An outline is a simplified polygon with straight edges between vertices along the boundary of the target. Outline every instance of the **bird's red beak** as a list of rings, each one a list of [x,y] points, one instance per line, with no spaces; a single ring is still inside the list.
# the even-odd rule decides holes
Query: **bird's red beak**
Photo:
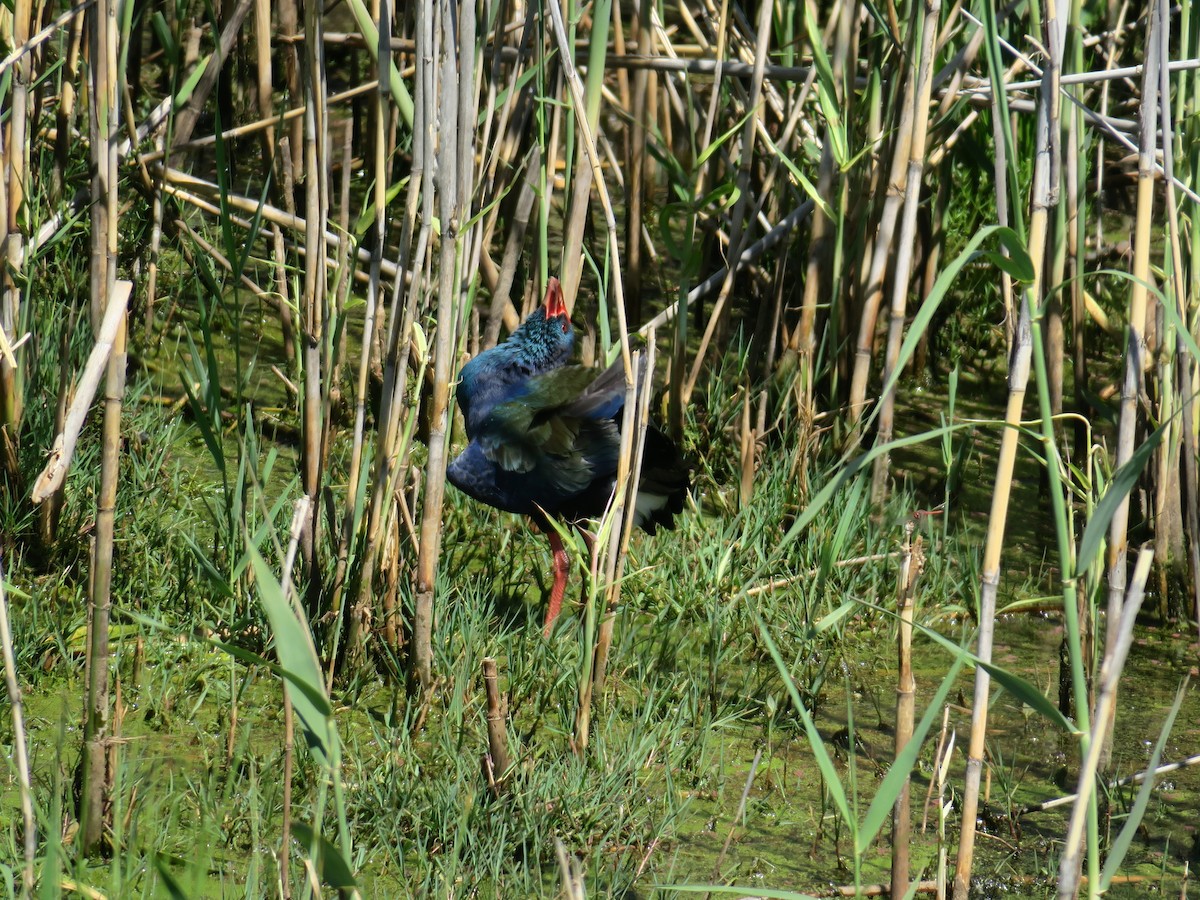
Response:
[[[557,277],[550,276],[544,302],[547,320],[558,316],[566,316],[568,312],[560,283]],[[564,332],[568,326],[564,323]]]

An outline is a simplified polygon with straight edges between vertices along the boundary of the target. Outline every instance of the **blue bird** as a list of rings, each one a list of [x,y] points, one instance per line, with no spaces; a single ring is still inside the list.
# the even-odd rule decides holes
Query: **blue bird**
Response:
[[[620,427],[625,398],[624,370],[620,361],[604,371],[568,364],[575,339],[558,278],[550,277],[544,302],[502,343],[476,356],[463,367],[455,395],[465,421],[468,445],[446,470],[451,483],[473,498],[501,510],[530,516],[550,540],[555,571],[543,631],[548,636],[561,607],[570,561],[550,517],[577,527],[603,514],[615,487],[620,441]],[[677,447],[657,429],[648,428],[634,522],[652,534],[659,525],[671,528],[689,487],[689,469]]]

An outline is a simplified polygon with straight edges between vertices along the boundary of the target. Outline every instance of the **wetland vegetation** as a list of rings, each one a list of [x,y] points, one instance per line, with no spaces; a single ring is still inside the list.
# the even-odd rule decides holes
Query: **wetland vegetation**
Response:
[[[1198,398],[1200,387],[1200,18],[1188,3],[902,2],[467,3],[14,1],[0,8],[0,204],[6,263],[0,276],[0,634],[5,676],[0,733],[0,888],[8,897],[447,897],[1188,896],[1200,805]],[[528,523],[445,488],[446,461],[465,444],[453,392],[461,364],[505,336],[538,302],[551,275],[561,279],[584,365],[624,364],[627,386],[618,488],[591,541],[563,533],[574,564],[563,617],[542,637],[550,557]],[[672,434],[691,462],[692,490],[674,528],[646,536],[629,528],[646,421]]]

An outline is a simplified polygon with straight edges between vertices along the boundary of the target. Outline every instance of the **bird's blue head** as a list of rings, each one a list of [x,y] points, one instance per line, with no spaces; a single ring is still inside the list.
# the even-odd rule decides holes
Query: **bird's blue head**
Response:
[[[574,335],[558,278],[550,277],[543,305],[536,310],[502,343],[476,356],[463,367],[457,393],[459,402],[471,419],[473,415],[482,418],[495,403],[510,399],[522,390],[529,378],[565,365],[570,359],[573,349]]]
[[[530,314],[502,346],[513,348],[522,367],[527,366],[531,374],[542,373],[566,364],[572,353],[574,336],[559,279],[552,276],[549,280],[543,305]]]

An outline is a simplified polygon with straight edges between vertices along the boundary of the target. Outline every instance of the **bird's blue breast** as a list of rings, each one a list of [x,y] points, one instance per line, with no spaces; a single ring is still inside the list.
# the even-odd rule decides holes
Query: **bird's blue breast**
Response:
[[[537,470],[527,473],[507,472],[487,457],[479,443],[472,442],[448,467],[447,476],[455,487],[479,501],[508,512],[538,516],[540,508],[551,512],[562,499],[547,489],[546,481]]]

